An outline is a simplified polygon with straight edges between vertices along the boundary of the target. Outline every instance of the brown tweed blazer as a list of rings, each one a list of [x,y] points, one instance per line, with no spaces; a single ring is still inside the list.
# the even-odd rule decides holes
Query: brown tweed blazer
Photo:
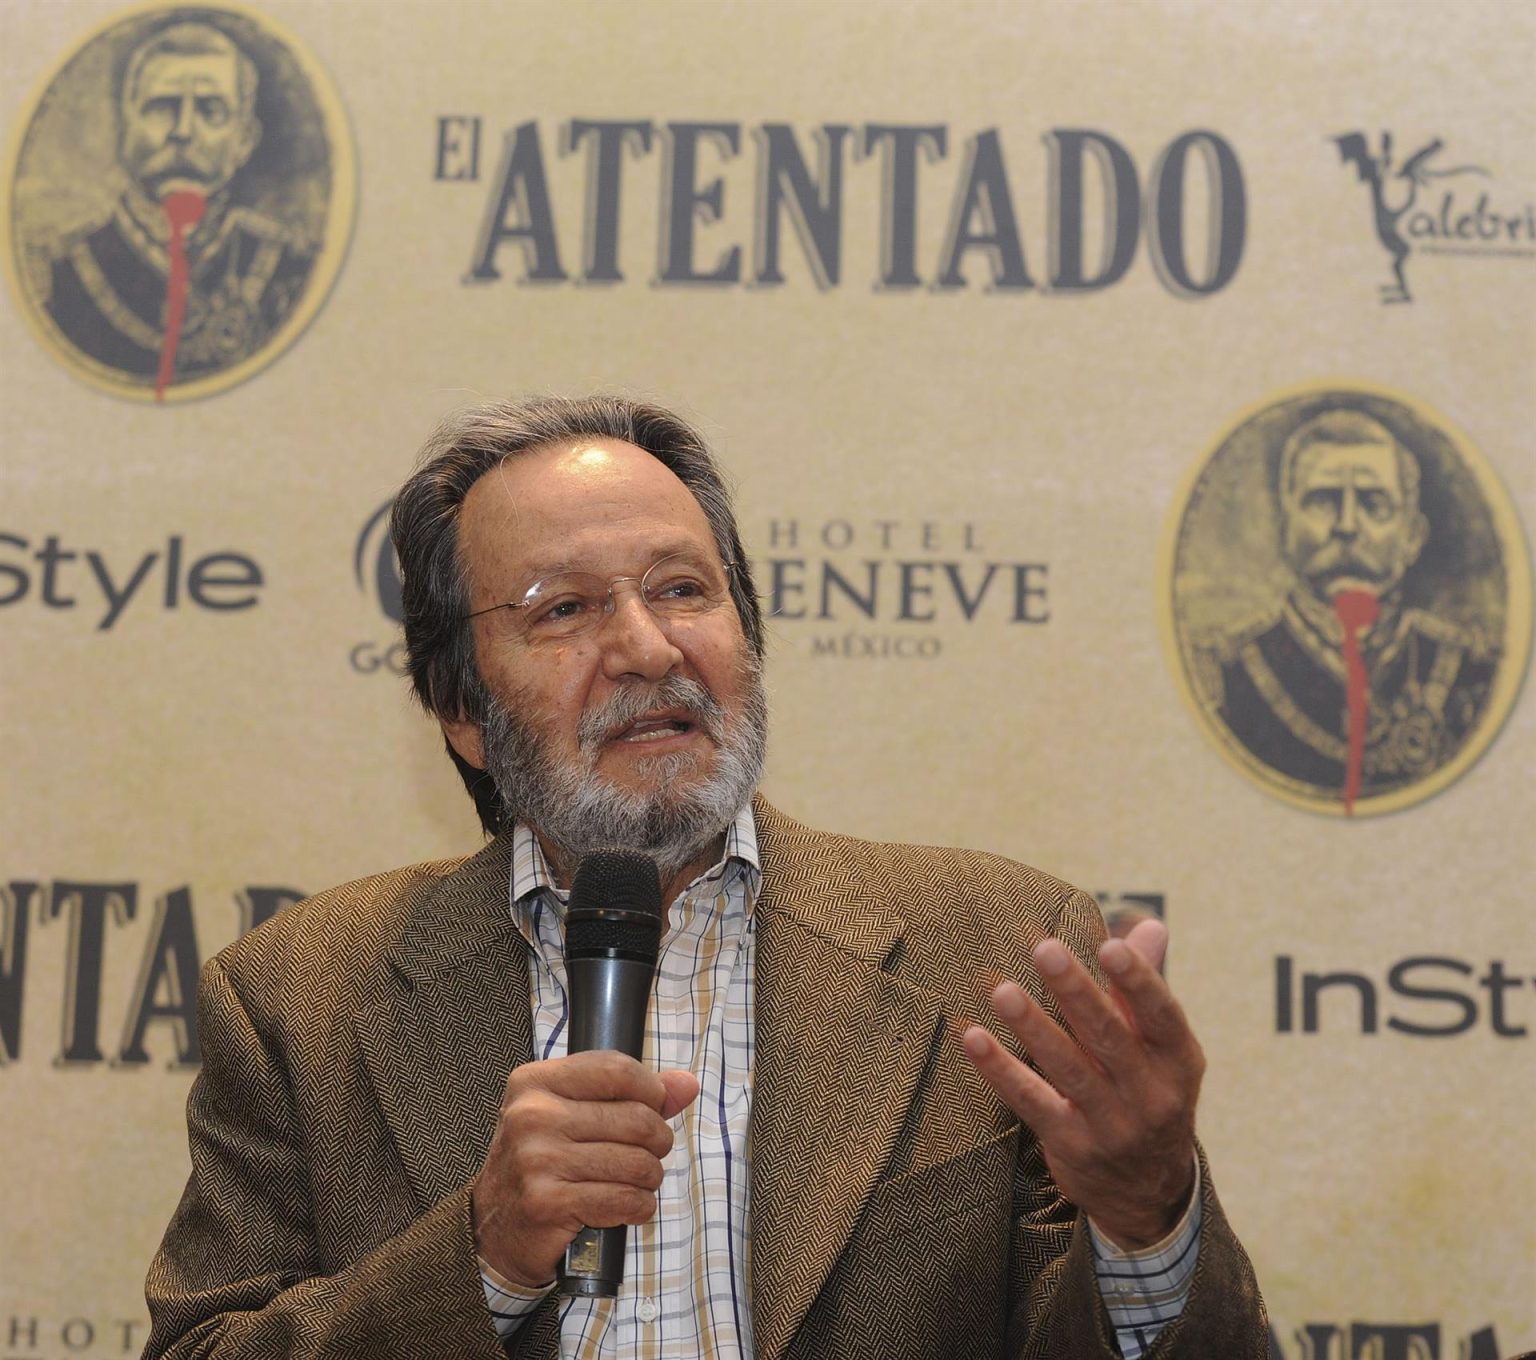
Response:
[[[761,863],[752,1144],[751,1309],[760,1360],[975,1360],[992,1356],[1108,1360],[1118,1354],[1099,1296],[1083,1223],[1049,1179],[1035,1142],[975,1075],[953,1037],[954,1021],[980,1011],[978,978],[1002,971],[1032,981],[1029,948],[1048,931],[1088,958],[1103,930],[1091,899],[1022,865],[973,853],[871,843],[812,831],[757,802]],[[532,1057],[525,951],[506,910],[510,844],[500,838],[466,861],[411,867],[332,890],[291,907],[208,963],[201,986],[203,1066],[188,1103],[193,1173],[146,1282],[153,1326],[146,1356],[496,1357],[501,1354],[484,1303],[471,1237],[468,1185],[490,1142],[507,1071]],[[1217,1202],[1207,1172],[1199,1262],[1189,1306],[1151,1351],[1159,1360],[1267,1360],[1266,1321],[1253,1273]],[[557,1307],[546,1302],[507,1349],[531,1360],[557,1358]]]

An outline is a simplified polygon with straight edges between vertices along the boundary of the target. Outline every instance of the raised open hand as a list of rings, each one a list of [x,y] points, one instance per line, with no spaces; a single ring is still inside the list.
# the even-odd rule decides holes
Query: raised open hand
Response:
[[[1126,938],[1105,940],[1097,956],[1110,984],[1106,993],[1059,940],[1047,938],[1034,948],[1035,965],[1072,1030],[1066,1032],[1014,982],[1002,982],[992,992],[993,1008],[1041,1072],[1014,1058],[984,1027],[970,1026],[961,1037],[965,1051],[1002,1100],[1034,1131],[1061,1192],[1091,1216],[1099,1230],[1124,1250],[1156,1244],[1177,1225],[1195,1180],[1194,1113],[1206,1060],[1182,1010],[1158,971],[1168,939],[1161,921],[1141,922]]]

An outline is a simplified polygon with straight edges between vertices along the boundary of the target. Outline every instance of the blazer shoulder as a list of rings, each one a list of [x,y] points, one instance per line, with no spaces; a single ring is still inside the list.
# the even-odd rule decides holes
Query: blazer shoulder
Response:
[[[969,886],[1006,891],[1022,889],[1031,897],[1062,906],[1081,893],[1071,885],[1032,866],[996,853],[952,847],[875,840],[816,829],[787,816],[759,798],[753,808],[761,841],[779,869],[791,871],[802,866],[819,870],[836,863],[905,882],[941,879]]]
[[[463,857],[402,867],[339,885],[289,905],[216,955],[213,961],[235,981],[260,981],[274,975],[285,975],[367,971],[372,960],[380,959],[416,909],[468,861]]]
[[[1016,940],[1056,931],[1064,917],[1099,913],[1092,899],[1065,881],[999,854],[958,848],[879,841],[814,830],[763,805],[757,811],[766,872],[772,870],[783,887],[835,909],[841,899],[876,895],[902,916],[911,928],[955,942],[966,941],[973,945],[1002,938]]]

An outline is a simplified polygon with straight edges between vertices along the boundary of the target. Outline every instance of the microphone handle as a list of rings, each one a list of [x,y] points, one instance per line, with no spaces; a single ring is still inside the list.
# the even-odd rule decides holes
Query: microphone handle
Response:
[[[645,1020],[654,978],[654,962],[621,955],[617,950],[566,959],[570,997],[568,1053],[607,1049],[621,1051],[638,1060],[643,1054]],[[627,1238],[626,1225],[604,1228],[582,1227],[567,1247],[558,1276],[558,1292],[569,1297],[595,1298],[616,1297],[622,1279]]]

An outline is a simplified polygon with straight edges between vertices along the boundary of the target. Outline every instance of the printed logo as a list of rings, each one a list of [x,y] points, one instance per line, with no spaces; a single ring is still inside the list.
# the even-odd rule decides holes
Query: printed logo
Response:
[[[648,235],[654,249],[652,287],[775,289],[802,273],[824,291],[864,278],[882,293],[950,292],[979,287],[1001,296],[1093,294],[1117,284],[1144,258],[1169,294],[1185,300],[1212,296],[1233,282],[1246,249],[1248,212],[1246,181],[1236,149],[1219,132],[1197,127],[1172,136],[1143,171],[1126,143],[1102,129],[1054,127],[1040,135],[1041,150],[1020,151],[1036,138],[1010,142],[1000,128],[968,129],[957,125],[835,122],[801,127],[782,122],[694,121],[674,117],[530,119],[506,129],[492,170],[493,137],[481,115],[455,114],[437,117],[434,183],[475,186],[491,171],[465,285],[492,285],[508,276],[537,285],[622,285],[636,267],[635,242]],[[1018,184],[1033,169],[1039,173],[1046,209],[1043,234],[1030,240]],[[624,189],[648,158],[662,171],[660,201]],[[942,238],[922,240],[918,223],[929,212],[950,222]],[[561,235],[560,220],[585,222],[584,240]]]
[[[1472,444],[1423,404],[1372,387],[1317,385],[1286,393],[1243,415],[1203,461],[1176,509],[1164,561],[1161,594],[1165,632],[1186,697],[1222,753],[1271,792],[1294,804],[1329,814],[1371,814],[1411,806],[1452,783],[1486,750],[1512,706],[1522,680],[1530,638],[1532,582],[1516,515],[1496,477]]]
[[[169,534],[165,540],[134,556],[89,547],[54,532],[35,538],[0,530],[0,608],[16,605],[80,613],[98,632],[112,631],[131,610],[135,622],[154,610],[236,612],[256,607],[266,583],[261,565],[248,554],[231,550],[197,553],[180,533]]]
[[[1380,285],[1382,303],[1404,303],[1413,301],[1405,270],[1414,252],[1428,255],[1521,257],[1536,260],[1536,206],[1528,202],[1515,210],[1494,203],[1489,185],[1493,177],[1487,168],[1474,164],[1443,164],[1444,141],[1436,136],[1396,163],[1391,132],[1382,132],[1374,154],[1365,135],[1357,131],[1333,139],[1345,164],[1352,167],[1369,192],[1376,235],[1389,260],[1391,280]],[[1436,181],[1454,179],[1459,183],[1436,190]]]
[[[768,521],[765,550],[753,555],[753,571],[765,597],[765,614],[780,638],[803,637],[811,657],[844,660],[934,660],[943,654],[946,635],[955,639],[971,628],[1047,625],[1051,618],[1049,563],[1000,557],[991,548],[992,531],[978,522],[928,519],[801,518],[789,515]]]
[[[362,674],[371,674],[383,670],[400,676],[406,673],[404,644],[399,629],[403,619],[399,566],[389,534],[389,516],[393,502],[388,499],[370,515],[359,534],[354,550],[353,573],[358,589],[370,597],[384,619],[395,630],[387,639],[358,641],[348,654],[352,670]]]
[[[319,308],[338,271],[352,223],[355,173],[350,134],[336,94],[311,56],[275,24],[244,9],[156,5],[107,22],[64,59],[36,95],[7,165],[3,254],[21,309],[47,349],[79,376],[117,396],[180,401],[221,391],[261,370],[293,341]]]

